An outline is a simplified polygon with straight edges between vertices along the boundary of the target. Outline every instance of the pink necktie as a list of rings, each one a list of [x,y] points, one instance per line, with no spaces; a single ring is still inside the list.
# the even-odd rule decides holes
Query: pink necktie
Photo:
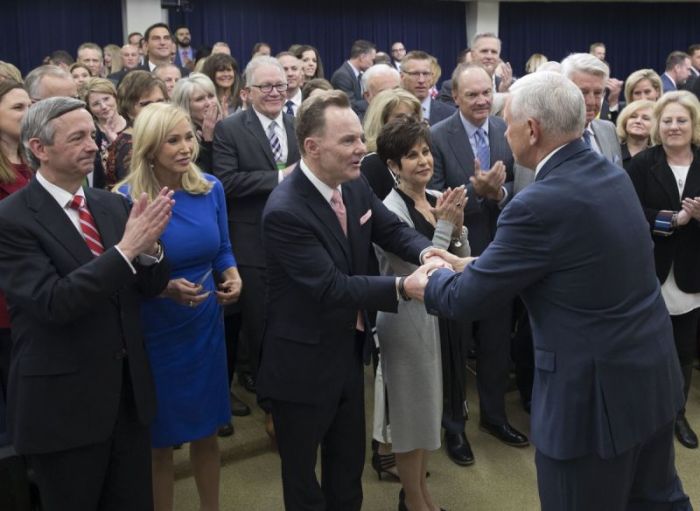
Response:
[[[94,256],[99,256],[104,252],[101,237],[95,223],[94,219],[86,205],[84,197],[77,195],[72,199],[69,205],[70,208],[78,211],[79,217],[79,221],[81,229],[88,247]]]
[[[342,229],[347,237],[347,216],[346,209],[342,200],[342,196],[338,190],[334,188],[330,202],[331,206],[337,217]],[[356,329],[359,331],[364,331],[364,320],[361,311],[358,310],[356,322]]]
[[[347,237],[347,216],[346,209],[342,200],[342,197],[340,193],[337,189],[334,189],[332,195],[330,202],[331,206],[337,217],[342,229]]]

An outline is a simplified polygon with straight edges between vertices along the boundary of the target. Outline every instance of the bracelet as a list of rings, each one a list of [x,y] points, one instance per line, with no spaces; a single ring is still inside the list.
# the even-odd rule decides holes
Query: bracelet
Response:
[[[398,288],[399,294],[402,300],[406,301],[410,301],[411,299],[407,294],[405,288],[405,281],[407,277],[403,276],[399,278],[398,284]]]
[[[671,225],[672,229],[677,229],[678,227],[678,212],[674,212],[671,218]]]

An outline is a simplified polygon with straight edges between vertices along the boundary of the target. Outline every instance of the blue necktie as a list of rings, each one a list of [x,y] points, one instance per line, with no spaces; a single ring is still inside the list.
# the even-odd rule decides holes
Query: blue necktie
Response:
[[[588,146],[588,147],[592,149],[593,148],[592,145],[591,140],[590,133],[588,130],[584,130],[583,135],[583,137],[582,137],[584,141]]]
[[[294,112],[293,107],[294,103],[290,100],[289,100],[285,103],[286,109],[285,113],[289,115],[294,116]]]
[[[475,133],[476,149],[476,155],[479,161],[482,170],[487,171],[490,169],[490,151],[488,141],[486,134],[482,128],[478,128]]]

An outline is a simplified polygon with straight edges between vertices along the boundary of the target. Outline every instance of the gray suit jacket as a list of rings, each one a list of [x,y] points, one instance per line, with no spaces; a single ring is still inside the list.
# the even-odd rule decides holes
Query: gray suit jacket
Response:
[[[213,173],[222,183],[227,197],[231,243],[234,248],[238,265],[264,267],[265,260],[260,231],[262,211],[269,195],[279,182],[279,174],[269,141],[258,118],[253,109],[238,112],[216,124],[213,145]],[[288,149],[287,165],[291,165],[300,159],[293,118],[284,114],[284,120]]]
[[[452,116],[430,128],[433,138],[434,173],[430,186],[431,189],[442,190],[463,185],[467,185],[469,199],[465,211],[465,224],[469,230],[469,240],[473,254],[479,255],[493,238],[497,218],[500,211],[495,201],[481,199],[475,193],[469,179],[474,173],[474,155],[458,110]],[[508,195],[512,194],[513,157],[504,135],[506,127],[504,120],[497,117],[489,117],[489,144],[492,164],[500,159],[506,165],[508,186],[507,184]]]
[[[594,119],[591,123],[591,130],[592,128],[597,143],[601,150],[603,156],[611,162],[621,167],[622,165],[622,160],[620,144],[616,132],[615,125],[610,121],[598,119]]]
[[[334,72],[330,81],[334,88],[341,90],[347,94],[350,100],[353,109],[361,119],[368,107],[367,101],[362,96],[362,92],[360,83],[349,63],[346,60],[343,65]]]

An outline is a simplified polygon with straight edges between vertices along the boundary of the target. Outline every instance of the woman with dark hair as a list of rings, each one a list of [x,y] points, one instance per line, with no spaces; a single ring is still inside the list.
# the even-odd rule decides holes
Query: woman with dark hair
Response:
[[[32,177],[33,173],[23,158],[20,143],[21,122],[31,104],[29,96],[21,83],[8,79],[0,81],[0,200],[4,199],[27,185]],[[4,295],[0,292],[0,389],[4,395],[7,388],[7,380],[9,369],[11,345],[10,332],[10,320]]]
[[[447,322],[427,313],[422,303],[417,301],[399,301],[397,313],[378,312],[376,325],[381,353],[382,367],[389,403],[388,414],[391,427],[392,445],[402,486],[399,504],[399,510],[438,510],[429,492],[426,481],[428,452],[440,448],[442,406],[443,398],[441,348],[449,329],[443,327]],[[397,185],[384,200],[384,204],[404,222],[431,240],[434,245],[465,258],[470,253],[466,229],[463,225],[466,194],[464,186],[442,193],[426,189],[433,175],[430,129],[423,123],[411,117],[388,121],[377,138],[377,150],[379,157],[396,177]],[[410,275],[416,269],[415,265],[375,246],[382,275]]]
[[[201,72],[209,77],[216,87],[217,97],[221,105],[224,118],[232,114],[240,108],[241,104],[239,91],[241,90],[239,74],[239,67],[237,62],[232,56],[222,53],[209,55],[202,68]]]
[[[125,178],[129,171],[132,147],[132,133],[133,123],[143,108],[153,103],[166,102],[167,90],[164,83],[147,71],[135,70],[126,74],[122,80],[117,91],[117,97],[118,113],[127,121],[127,127],[121,131],[109,147],[105,164],[105,181],[107,189],[111,189],[117,182]]]
[[[641,152],[631,160],[627,168],[650,226],[653,241],[656,273],[661,286],[661,293],[670,314],[676,348],[684,380],[684,389],[686,401],[691,382],[694,360],[697,355],[698,328],[700,321],[700,273],[697,268],[700,257],[700,128],[700,103],[694,95],[685,90],[665,93],[656,103],[654,110],[654,124],[652,130],[652,140],[656,145]],[[689,448],[698,448],[698,438],[686,419],[684,406],[678,413],[675,423],[675,434],[681,444]]]
[[[296,57],[302,61],[302,70],[306,81],[317,78],[324,78],[324,70],[320,55],[318,51],[315,47],[308,45],[300,45],[294,53]]]

